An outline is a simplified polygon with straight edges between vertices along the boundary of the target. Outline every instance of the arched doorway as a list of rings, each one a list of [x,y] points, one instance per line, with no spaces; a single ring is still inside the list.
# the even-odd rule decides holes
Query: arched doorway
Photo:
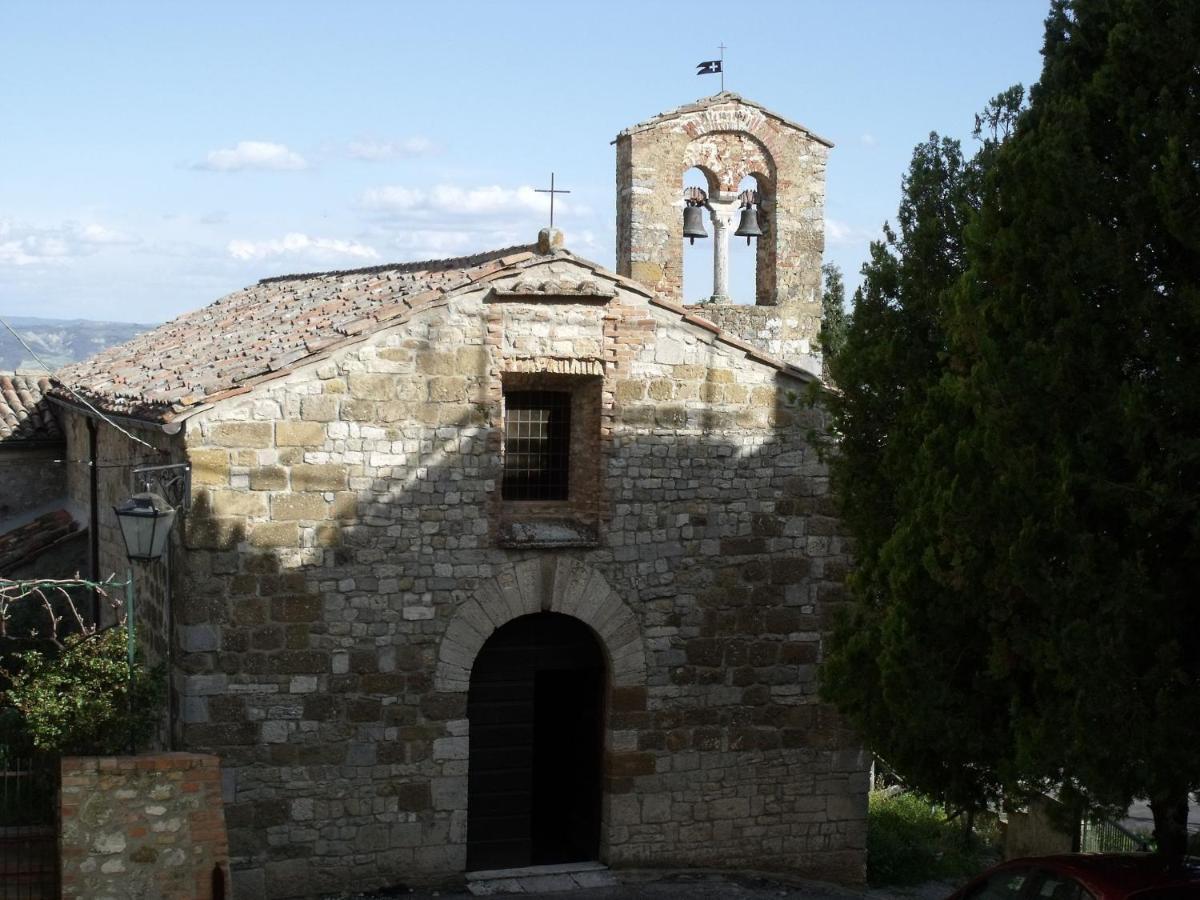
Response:
[[[468,700],[469,734],[467,870],[472,871],[591,860],[598,857],[605,666],[602,648],[589,627],[571,616],[546,612],[524,615],[498,628],[480,649],[471,672]]]

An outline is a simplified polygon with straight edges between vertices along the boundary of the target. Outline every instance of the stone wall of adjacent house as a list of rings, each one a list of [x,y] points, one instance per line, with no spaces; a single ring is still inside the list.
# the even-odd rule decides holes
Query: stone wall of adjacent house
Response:
[[[133,443],[124,432],[105,422],[97,422],[96,472],[98,476],[97,541],[99,553],[95,574],[98,580],[124,582],[130,572],[134,579],[135,620],[139,644],[150,666],[163,661],[167,658],[167,620],[168,580],[172,577],[168,560],[130,563],[114,510],[135,492],[131,474],[134,466],[166,464],[182,460],[181,439],[151,428],[135,428],[127,423],[121,427],[147,444]],[[62,408],[60,419],[66,438],[66,481],[67,493],[75,508],[90,510],[90,461],[87,416]],[[101,624],[108,625],[114,621],[114,609],[106,599],[100,602]],[[126,595],[123,586],[107,589],[110,596],[124,604]],[[171,543],[172,560],[179,545],[179,533],[173,533]],[[82,576],[91,577],[90,549]]]
[[[815,690],[822,631],[841,598],[848,551],[833,514],[826,472],[804,435],[821,417],[794,400],[804,385],[624,287],[611,298],[580,284],[580,266],[561,260],[533,272],[543,291],[503,281],[473,291],[312,366],[199,414],[186,424],[194,495],[177,598],[184,746],[220,754],[228,775],[227,816],[236,889],[255,896],[283,897],[455,879],[464,869],[469,740],[466,700],[473,655],[495,627],[526,612],[550,609],[574,615],[594,628],[609,661],[602,855],[610,864],[738,866],[787,870],[850,882],[863,879],[868,760]],[[558,509],[563,525],[527,531],[538,538],[525,546],[496,524],[515,511],[499,500],[502,378],[539,372],[603,378],[598,398],[600,483],[583,510]],[[571,524],[594,513],[595,536]]]
[[[155,898],[159,900],[207,900],[232,896],[228,888],[228,850],[221,793],[219,759],[209,755],[175,753],[130,757],[70,757],[62,759],[60,801],[61,897],[99,900],[123,898]]]
[[[61,500],[66,494],[66,470],[63,462],[64,448],[61,444],[34,447],[0,446],[0,522]]]
[[[760,343],[761,323],[745,321],[735,313],[723,326],[751,326],[737,334],[788,360],[815,353],[820,322],[821,262],[824,243],[825,169],[829,146],[809,133],[734,97],[697,106],[621,135],[617,138],[617,272],[642,282],[665,298],[682,303],[682,197],[684,172],[695,166],[707,176],[709,198],[732,202],[744,177],[755,176],[762,203],[758,218],[764,233],[758,240],[755,304],[776,308],[771,337]]]

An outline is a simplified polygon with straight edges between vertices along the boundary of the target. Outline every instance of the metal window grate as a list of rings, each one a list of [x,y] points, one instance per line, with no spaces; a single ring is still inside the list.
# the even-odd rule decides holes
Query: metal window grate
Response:
[[[58,759],[51,757],[22,758],[9,755],[9,748],[0,745],[0,900],[50,900],[59,896],[57,813]]]
[[[505,393],[505,447],[502,497],[506,500],[566,500],[568,496],[569,449],[571,393],[558,391],[513,391]]]

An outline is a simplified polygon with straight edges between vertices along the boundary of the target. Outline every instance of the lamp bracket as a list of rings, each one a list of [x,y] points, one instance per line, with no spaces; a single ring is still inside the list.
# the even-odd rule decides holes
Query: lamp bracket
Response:
[[[191,466],[186,463],[159,465],[134,467],[131,474],[133,493],[146,492],[157,493],[173,507],[184,513],[190,508],[191,486]]]

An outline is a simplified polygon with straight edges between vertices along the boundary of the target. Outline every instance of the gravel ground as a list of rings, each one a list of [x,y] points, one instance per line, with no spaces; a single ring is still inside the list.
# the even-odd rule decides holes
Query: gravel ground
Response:
[[[498,895],[518,898],[523,896],[536,897],[546,900],[696,900],[723,900],[730,897],[739,900],[762,900],[785,897],[795,900],[944,900],[955,888],[948,882],[934,882],[903,889],[873,889],[857,890],[819,882],[785,881],[766,876],[695,872],[649,872],[621,871],[618,875],[622,883],[616,887],[533,894]],[[329,900],[462,900],[473,896],[463,888],[438,891],[416,891],[403,889],[343,896]]]

